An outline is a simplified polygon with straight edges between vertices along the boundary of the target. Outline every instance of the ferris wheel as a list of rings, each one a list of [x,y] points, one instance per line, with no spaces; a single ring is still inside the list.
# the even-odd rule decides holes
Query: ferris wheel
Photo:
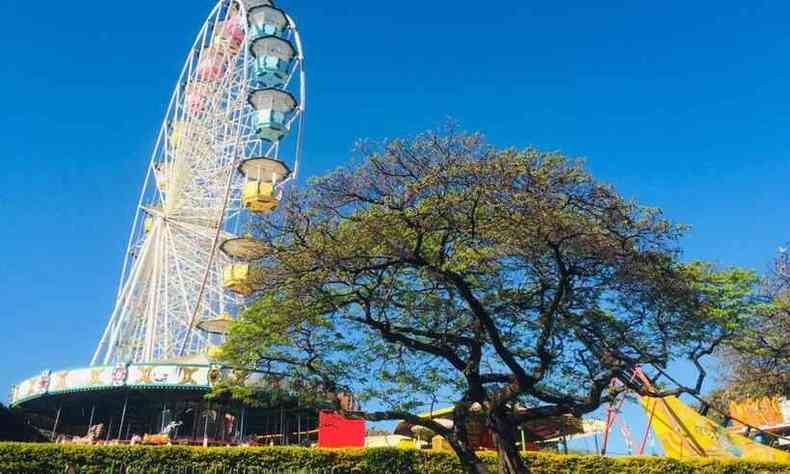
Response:
[[[93,357],[92,365],[170,361],[203,354],[221,342],[228,325],[244,308],[255,289],[255,260],[262,258],[260,247],[252,234],[252,219],[275,211],[286,187],[295,180],[301,162],[303,126],[306,102],[304,59],[300,35],[294,20],[268,0],[221,0],[210,13],[188,56],[164,118],[142,190],[123,267],[120,286],[110,319]]]

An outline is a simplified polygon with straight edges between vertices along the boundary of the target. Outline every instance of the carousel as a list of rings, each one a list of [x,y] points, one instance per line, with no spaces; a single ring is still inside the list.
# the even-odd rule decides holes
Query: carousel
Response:
[[[30,426],[34,426],[50,441],[75,444],[218,445],[289,445],[310,446],[317,443],[322,408],[331,409],[330,400],[324,405],[303,406],[297,398],[289,396],[286,388],[258,373],[227,369],[199,357],[188,360],[150,364],[123,364],[43,373],[16,386],[12,394],[11,409]],[[216,385],[227,381],[254,385],[263,398],[253,406],[226,398],[208,400],[207,396]]]

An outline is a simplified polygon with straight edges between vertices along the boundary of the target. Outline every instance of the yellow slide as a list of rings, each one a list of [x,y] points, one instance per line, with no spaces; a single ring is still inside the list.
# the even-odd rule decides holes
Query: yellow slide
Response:
[[[746,437],[730,433],[726,429],[715,422],[699,414],[676,397],[662,399],[642,397],[641,402],[667,457],[680,459],[687,458],[738,459],[763,462],[790,462],[790,453],[768,447],[753,441]]]

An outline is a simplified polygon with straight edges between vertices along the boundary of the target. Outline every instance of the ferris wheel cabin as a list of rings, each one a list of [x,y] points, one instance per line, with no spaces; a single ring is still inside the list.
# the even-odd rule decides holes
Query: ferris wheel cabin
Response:
[[[251,33],[253,38],[265,36],[283,36],[288,28],[288,20],[286,14],[281,10],[270,5],[256,7],[250,10],[248,14],[248,21]]]
[[[158,187],[161,192],[167,192],[169,180],[169,165],[165,163],[157,163],[154,168],[154,173],[156,182]]]
[[[272,142],[277,142],[283,138],[288,132],[287,124],[290,117],[297,107],[296,99],[289,93],[278,89],[268,88],[253,91],[249,97],[249,101],[255,112],[253,119],[254,128],[258,138]]]
[[[258,214],[265,214],[273,211],[279,206],[279,200],[276,195],[273,183],[254,181],[250,181],[245,184],[242,194],[242,203],[249,211]]]
[[[245,11],[249,13],[253,9],[257,7],[266,6],[273,6],[272,0],[239,0],[239,3],[244,7]]]
[[[215,43],[223,46],[234,55],[238,54],[244,41],[246,35],[244,29],[242,16],[236,13],[224,22],[217,24],[215,32]]]
[[[220,245],[220,250],[230,258],[245,261],[252,261],[259,260],[265,257],[269,252],[266,245],[250,236],[227,239]]]
[[[204,111],[210,102],[210,98],[214,92],[213,84],[208,82],[194,81],[188,84],[186,88],[186,104],[190,113],[197,114]]]
[[[228,334],[229,328],[233,321],[232,317],[227,313],[223,313],[216,319],[205,320],[198,323],[197,328],[198,329],[208,334],[224,336]]]
[[[270,88],[283,86],[286,82],[296,53],[291,43],[276,36],[266,36],[256,39],[251,46],[251,51],[255,59],[255,75],[257,80],[264,86]]]
[[[228,66],[227,53],[218,47],[212,47],[202,51],[197,68],[197,76],[199,80],[209,82],[215,82],[222,78],[227,70]]]
[[[227,266],[224,270],[224,285],[227,290],[243,296],[251,296],[255,291],[255,285],[260,279],[260,273],[258,268],[251,264],[247,263],[240,263]]]
[[[180,148],[182,144],[187,144],[186,148],[193,150],[202,148],[210,143],[210,132],[206,125],[198,121],[177,120],[172,123],[169,138],[169,145],[174,151]]]
[[[279,206],[279,198],[276,192],[277,183],[287,178],[291,173],[290,169],[280,161],[264,157],[247,160],[238,168],[246,180],[242,195],[242,204],[251,212],[261,214],[270,213]]]

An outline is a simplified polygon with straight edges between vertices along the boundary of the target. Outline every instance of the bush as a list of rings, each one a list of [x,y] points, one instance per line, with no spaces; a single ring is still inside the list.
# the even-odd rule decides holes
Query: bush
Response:
[[[73,466],[78,474],[101,474],[124,471],[130,474],[155,473],[211,473],[256,474],[260,473],[353,474],[449,474],[461,472],[457,459],[452,453],[389,449],[371,449],[327,450],[295,448],[253,448],[127,447],[103,447],[17,444],[0,444],[0,471],[33,474],[64,473],[67,466]],[[532,473],[543,474],[761,474],[790,473],[790,464],[700,461],[684,462],[663,458],[606,458],[591,456],[569,456],[537,453],[526,457]],[[497,458],[490,454],[482,454],[485,461],[494,467]]]

